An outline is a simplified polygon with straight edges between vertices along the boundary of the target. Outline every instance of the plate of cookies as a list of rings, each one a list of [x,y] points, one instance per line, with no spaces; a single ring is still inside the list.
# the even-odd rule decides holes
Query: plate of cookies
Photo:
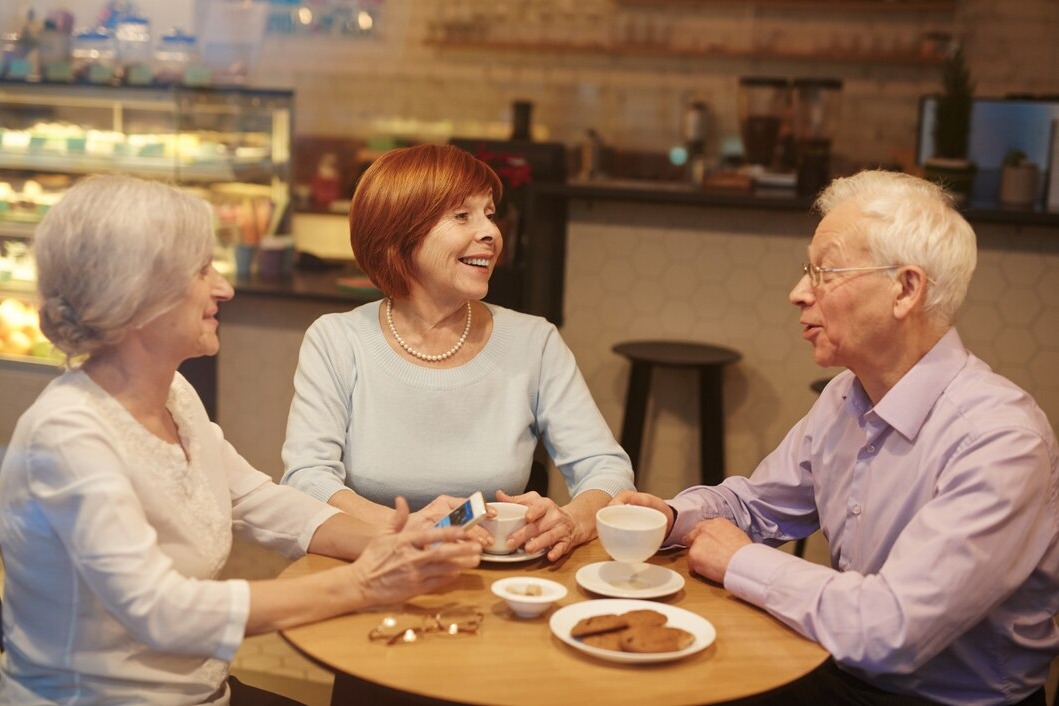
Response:
[[[598,599],[576,603],[557,610],[550,618],[549,626],[555,636],[575,649],[605,660],[627,663],[653,663],[680,659],[703,650],[713,643],[716,637],[716,630],[708,620],[694,613],[672,605],[633,599]]]

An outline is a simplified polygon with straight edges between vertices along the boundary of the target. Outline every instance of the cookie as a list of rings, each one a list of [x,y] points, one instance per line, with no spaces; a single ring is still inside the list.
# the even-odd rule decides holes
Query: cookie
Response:
[[[662,626],[651,626],[649,627],[636,627],[623,631],[621,638],[622,651],[644,653],[674,652],[687,648],[694,642],[694,635],[678,628]]]
[[[582,643],[588,645],[599,648],[616,651],[622,651],[622,636],[626,630],[617,630],[608,632],[593,634],[580,638]]]
[[[626,612],[620,616],[628,622],[630,627],[649,626],[664,626],[667,622],[667,616],[659,612],[648,609],[640,609]]]
[[[618,615],[612,614],[603,614],[580,619],[571,630],[571,636],[576,638],[623,629],[629,626],[628,621]]]

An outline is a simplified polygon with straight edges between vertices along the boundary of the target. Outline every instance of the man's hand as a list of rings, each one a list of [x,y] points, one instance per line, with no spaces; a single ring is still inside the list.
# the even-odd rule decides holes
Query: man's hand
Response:
[[[688,557],[689,567],[697,573],[710,580],[722,584],[729,564],[736,551],[752,543],[748,536],[726,518],[713,518],[698,523],[684,538],[683,543],[690,547]]]
[[[655,509],[663,513],[667,517],[666,534],[667,538],[672,529],[676,519],[673,509],[659,497],[647,493],[636,491],[622,491],[610,501],[609,505],[636,505],[648,507]]]

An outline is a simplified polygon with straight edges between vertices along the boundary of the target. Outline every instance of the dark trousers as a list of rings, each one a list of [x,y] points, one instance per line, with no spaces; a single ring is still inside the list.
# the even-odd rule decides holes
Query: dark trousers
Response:
[[[234,676],[229,676],[228,682],[231,694],[230,706],[305,706],[303,704],[278,694],[253,687],[242,683]]]
[[[865,682],[838,668],[834,661],[829,659],[822,666],[796,682],[773,692],[741,702],[741,706],[764,706],[772,704],[786,706],[826,706],[830,705],[871,706],[938,706],[937,702],[915,696],[890,693]],[[1046,706],[1045,691],[1043,687],[1015,706]]]

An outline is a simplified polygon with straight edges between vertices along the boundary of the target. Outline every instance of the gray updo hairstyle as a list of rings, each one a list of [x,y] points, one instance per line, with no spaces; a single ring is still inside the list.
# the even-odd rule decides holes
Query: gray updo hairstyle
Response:
[[[118,342],[130,328],[142,326],[176,305],[187,291],[194,277],[211,258],[214,241],[211,210],[205,200],[161,183],[124,176],[88,176],[77,183],[52,207],[36,229],[34,238],[41,330],[54,345],[70,357],[88,354]]]

